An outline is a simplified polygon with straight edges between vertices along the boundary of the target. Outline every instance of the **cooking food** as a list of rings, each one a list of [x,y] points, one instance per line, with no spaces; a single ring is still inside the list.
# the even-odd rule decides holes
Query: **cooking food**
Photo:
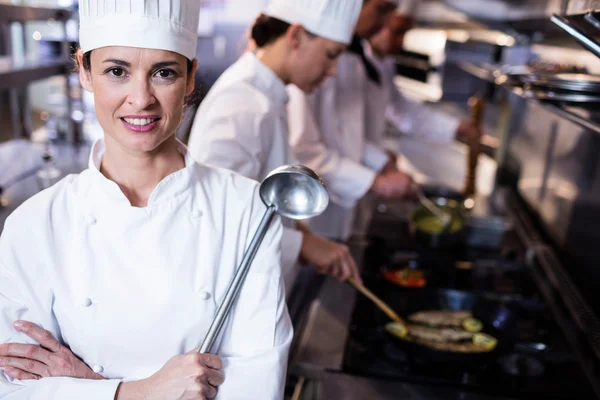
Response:
[[[468,318],[463,321],[462,326],[466,331],[474,333],[480,332],[483,328],[483,323],[479,320],[475,318]]]
[[[436,350],[461,353],[483,353],[493,351],[498,343],[497,339],[487,334],[479,332],[483,329],[483,324],[480,320],[473,318],[471,312],[467,311],[424,311],[412,315],[408,318],[411,323],[406,326],[398,323],[392,322],[385,325],[385,330],[391,334],[403,340],[420,344]]]
[[[386,331],[397,337],[402,339],[406,337],[408,334],[408,330],[406,326],[397,322],[391,322],[385,325],[385,327]]]
[[[456,311],[448,310],[434,310],[432,311],[424,311],[413,314],[408,317],[409,321],[419,324],[435,327],[448,327],[461,328],[464,320],[473,317],[471,311],[464,311],[460,310]]]
[[[404,287],[417,288],[421,288],[425,286],[427,282],[423,271],[417,270],[407,267],[407,268],[396,270],[387,270],[383,272],[384,277],[389,281],[393,283]]]
[[[427,341],[440,342],[449,342],[472,341],[474,333],[466,331],[466,330],[450,328],[434,328],[421,325],[409,324],[407,327],[411,337]]]
[[[472,342],[439,342],[423,340],[419,338],[414,338],[410,335],[403,340],[412,341],[424,345],[436,350],[460,353],[485,353],[489,352],[493,350],[493,348],[488,348],[477,345]]]
[[[442,221],[436,216],[432,214],[421,217],[416,222],[417,229],[429,234],[441,234],[444,230],[444,225]],[[458,218],[453,218],[448,229],[449,232],[456,232],[462,228],[462,223]]]
[[[497,343],[497,339],[489,335],[482,333],[477,333],[473,335],[472,342],[474,345],[486,350],[489,351],[493,350],[496,347]]]

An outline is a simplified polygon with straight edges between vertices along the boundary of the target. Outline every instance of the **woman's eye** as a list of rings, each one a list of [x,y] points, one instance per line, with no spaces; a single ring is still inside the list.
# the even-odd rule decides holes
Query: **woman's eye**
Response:
[[[112,75],[116,77],[122,77],[124,74],[124,70],[121,68],[111,68],[108,72]]]
[[[163,70],[159,70],[156,75],[161,78],[166,79],[174,77],[176,75],[174,70],[169,69],[161,69]]]

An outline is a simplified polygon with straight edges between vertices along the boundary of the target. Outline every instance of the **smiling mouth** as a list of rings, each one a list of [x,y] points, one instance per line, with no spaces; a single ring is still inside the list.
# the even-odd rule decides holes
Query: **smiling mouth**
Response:
[[[161,118],[120,118],[129,124],[131,125],[138,126],[145,126],[150,125],[158,121]]]

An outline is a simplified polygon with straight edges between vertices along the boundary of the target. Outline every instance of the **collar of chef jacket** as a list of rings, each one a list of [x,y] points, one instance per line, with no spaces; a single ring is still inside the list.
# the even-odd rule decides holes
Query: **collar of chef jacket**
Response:
[[[243,62],[249,65],[248,72],[255,76],[254,83],[259,90],[272,95],[274,99],[283,104],[285,104],[290,100],[284,83],[273,71],[257,58],[255,54],[249,52],[243,56],[244,58]]]
[[[354,36],[352,41],[350,45],[348,46],[347,51],[351,53],[356,54],[361,60],[364,66],[366,74],[369,80],[375,84],[380,85],[381,81],[380,75],[377,69],[370,60],[366,57],[362,42],[358,36]]]
[[[100,171],[102,159],[106,151],[106,146],[103,139],[99,139],[93,145],[89,160],[89,172],[93,179],[94,185],[101,191],[101,196],[94,196],[93,201],[96,207],[123,206],[131,206],[130,202],[116,183],[105,177]],[[185,167],[172,173],[161,180],[151,194],[148,200],[148,208],[160,203],[171,200],[185,193],[189,189],[194,177],[195,161],[184,144],[178,141],[178,150],[184,157],[185,163]]]

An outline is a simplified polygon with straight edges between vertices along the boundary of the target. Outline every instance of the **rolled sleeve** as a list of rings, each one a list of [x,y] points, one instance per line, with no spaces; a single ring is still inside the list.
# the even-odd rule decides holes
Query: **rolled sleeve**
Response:
[[[19,381],[9,382],[3,373],[0,377],[0,398],[7,400],[55,400],[78,399],[101,400],[114,400],[118,386],[122,382],[119,380],[89,380],[70,378],[45,378],[35,381]]]
[[[363,159],[364,164],[376,171],[381,171],[385,165],[390,159],[388,153],[382,148],[373,142],[367,141],[365,144]]]

